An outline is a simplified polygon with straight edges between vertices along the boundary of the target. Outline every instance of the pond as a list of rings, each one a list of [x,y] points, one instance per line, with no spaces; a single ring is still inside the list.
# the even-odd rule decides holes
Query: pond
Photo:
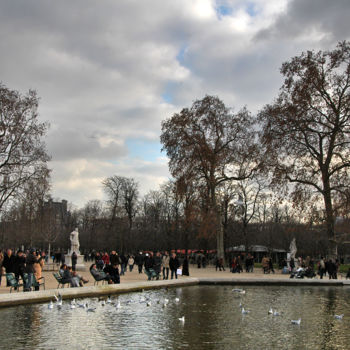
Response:
[[[348,349],[350,342],[350,290],[345,287],[303,287],[249,286],[241,287],[245,292],[233,291],[238,287],[226,286],[196,286],[170,289],[164,289],[125,294],[101,300],[97,298],[76,300],[72,308],[70,300],[64,300],[61,307],[54,302],[53,309],[49,308],[49,304],[23,305],[15,307],[0,309],[1,344],[3,348],[36,349],[220,349]],[[291,320],[301,319],[300,325],[292,324]],[[278,311],[279,316],[269,313],[270,309]],[[243,315],[242,307],[250,312]],[[344,314],[343,318],[339,319],[334,316]]]

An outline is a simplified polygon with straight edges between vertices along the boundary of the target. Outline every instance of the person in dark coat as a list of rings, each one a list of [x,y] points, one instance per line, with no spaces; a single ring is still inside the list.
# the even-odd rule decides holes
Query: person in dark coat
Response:
[[[25,282],[24,291],[31,291],[31,287],[33,286],[34,282],[34,276],[35,270],[34,265],[35,263],[39,263],[40,256],[41,255],[37,256],[35,250],[31,249],[27,257],[26,258],[26,265],[25,272],[28,274],[27,279]]]
[[[5,255],[4,254],[3,266],[5,269],[7,274],[8,273],[15,273],[15,256],[12,251],[11,249],[8,249]]]
[[[71,256],[72,268],[73,271],[76,271],[76,266],[78,257],[75,251],[74,250]]]
[[[25,266],[26,258],[22,250],[18,250],[18,251],[15,258],[15,262],[14,269],[15,277],[19,282],[19,278],[21,275],[21,277],[24,282],[24,278]]]
[[[139,253],[140,254],[136,255],[135,260],[136,265],[138,266],[138,271],[140,275],[142,272],[142,270],[144,262],[144,257],[142,253],[143,252],[139,252]]]
[[[117,253],[115,252],[117,251],[111,251],[111,252],[109,256],[110,264],[112,265],[116,265],[114,264],[120,265],[121,263],[120,259]]]
[[[117,263],[112,264],[114,265],[110,264],[106,266],[105,267],[103,271],[108,275],[110,276],[114,284],[119,284],[120,282],[120,275],[118,265]]]
[[[3,263],[3,267],[5,268],[5,272],[8,273],[15,273],[15,257],[11,249],[8,249],[4,256]],[[7,286],[9,286],[8,283]]]
[[[185,256],[182,266],[182,275],[189,276],[189,263],[188,258],[189,257]]]
[[[160,253],[159,250],[156,254],[156,256],[154,258],[154,269],[157,275],[156,279],[158,280],[161,272],[162,258]]]
[[[177,258],[175,253],[172,253],[170,258],[169,265],[171,273],[171,278],[172,280],[175,274],[175,278],[177,279],[177,270],[180,266],[180,264],[178,258]]]

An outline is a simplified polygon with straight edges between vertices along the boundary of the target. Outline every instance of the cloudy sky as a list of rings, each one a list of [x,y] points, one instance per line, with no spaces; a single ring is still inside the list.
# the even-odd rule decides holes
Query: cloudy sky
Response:
[[[350,0],[155,0],[0,0],[0,81],[9,88],[25,92],[35,88],[41,99],[39,111],[41,120],[49,121],[51,126],[46,139],[47,148],[52,160],[49,165],[52,170],[52,194],[55,199],[66,199],[80,208],[90,199],[104,199],[101,182],[104,178],[114,175],[132,177],[139,181],[141,195],[154,188],[169,178],[167,162],[159,141],[161,121],[208,94],[219,96],[227,106],[238,109],[245,105],[254,113],[276,96],[283,80],[278,70],[282,63],[306,50],[324,50],[334,48],[337,42],[350,39]]]

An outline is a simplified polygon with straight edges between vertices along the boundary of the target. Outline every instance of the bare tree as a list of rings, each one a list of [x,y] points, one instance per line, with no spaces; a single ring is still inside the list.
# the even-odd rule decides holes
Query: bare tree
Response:
[[[0,211],[8,200],[16,196],[27,182],[32,181],[36,178],[41,178],[45,172],[48,176],[47,167],[47,162],[49,159],[42,138],[45,134],[48,127],[47,123],[39,123],[37,110],[39,100],[35,91],[30,90],[27,95],[21,96],[19,92],[10,90],[0,83]]]
[[[334,196],[346,195],[350,184],[348,173],[350,163],[350,42],[341,42],[334,51],[316,52],[309,51],[300,55],[283,64],[281,71],[285,78],[280,94],[274,103],[266,106],[259,114],[263,129],[261,139],[266,148],[266,156],[270,161],[270,165],[273,170],[275,183],[284,183],[288,182],[294,186],[292,191],[294,203],[302,203],[305,195],[316,200],[322,200],[325,214],[325,220],[329,239],[331,243],[332,255],[336,255],[336,240],[334,228]]]
[[[171,174],[177,179],[191,179],[203,188],[202,193],[207,203],[207,212],[205,216],[207,223],[215,223],[208,228],[215,231],[217,242],[218,256],[224,258],[224,238],[221,222],[220,206],[217,200],[217,189],[223,182],[243,179],[250,176],[252,168],[242,164],[256,161],[255,155],[254,134],[252,129],[253,119],[247,110],[243,109],[236,114],[232,113],[218,97],[207,96],[200,100],[195,101],[190,109],[186,108],[179,113],[174,114],[171,118],[162,122],[162,128],[161,141],[169,159],[169,166]]]

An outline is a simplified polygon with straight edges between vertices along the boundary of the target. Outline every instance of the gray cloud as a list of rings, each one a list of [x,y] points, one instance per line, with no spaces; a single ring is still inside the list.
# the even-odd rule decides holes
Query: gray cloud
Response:
[[[241,0],[176,0],[125,1],[105,0],[50,1],[44,0],[23,1],[1,0],[0,5],[0,80],[9,87],[24,92],[30,88],[36,89],[41,99],[39,110],[41,119],[51,122],[51,128],[47,136],[47,145],[52,157],[54,195],[83,204],[88,199],[101,198],[100,182],[103,178],[116,174],[138,178],[144,190],[154,188],[169,177],[165,160],[144,161],[141,152],[137,160],[131,159],[128,144],[132,140],[146,140],[155,145],[159,138],[161,121],[207,94],[218,95],[229,106],[238,109],[245,105],[254,112],[276,96],[282,80],[278,69],[283,62],[307,49],[332,49],[337,41],[350,38],[347,23],[350,7],[346,1],[306,0],[253,0],[249,2]],[[227,14],[223,15],[217,12],[220,6],[227,8]]]

